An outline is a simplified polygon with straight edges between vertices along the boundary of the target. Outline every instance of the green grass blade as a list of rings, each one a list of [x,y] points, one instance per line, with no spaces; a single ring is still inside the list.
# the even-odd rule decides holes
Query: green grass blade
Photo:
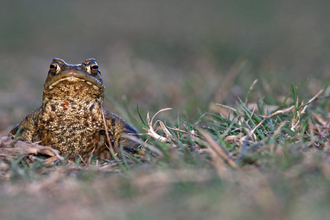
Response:
[[[23,128],[24,127],[19,127],[19,128],[16,133],[14,139],[15,140],[17,139],[20,133]],[[12,148],[16,147],[15,146],[15,142],[12,144]]]
[[[149,127],[148,126],[146,122],[142,116],[142,115],[139,108],[138,103],[137,105],[137,111],[140,118],[140,119],[145,127]]]
[[[125,156],[127,156],[135,162],[141,165],[142,163],[139,159],[128,153],[124,151]]]
[[[129,171],[129,165],[127,163],[124,152],[122,143],[120,143],[120,150],[122,158],[123,163],[127,171],[128,169]]]

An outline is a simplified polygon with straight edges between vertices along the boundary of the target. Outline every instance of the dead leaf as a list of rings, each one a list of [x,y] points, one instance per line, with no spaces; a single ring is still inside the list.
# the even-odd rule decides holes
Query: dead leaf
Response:
[[[56,161],[65,159],[61,156],[60,156],[58,152],[52,148],[47,146],[43,146],[27,141],[16,141],[12,139],[9,137],[1,137],[0,140],[0,158],[7,160],[8,160],[22,156],[30,156],[45,155],[51,157],[44,160],[45,165],[46,164],[52,164]]]

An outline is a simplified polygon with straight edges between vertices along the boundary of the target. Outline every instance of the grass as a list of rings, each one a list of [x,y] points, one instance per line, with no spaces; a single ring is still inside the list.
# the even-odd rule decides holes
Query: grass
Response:
[[[57,218],[70,218],[163,219],[189,218],[194,219],[305,219],[315,218],[320,219],[328,215],[330,174],[330,152],[328,139],[329,127],[327,115],[320,105],[324,105],[325,99],[317,99],[321,92],[308,101],[300,101],[296,93],[296,88],[292,85],[292,103],[284,102],[272,112],[262,100],[258,101],[253,109],[248,108],[248,94],[244,103],[241,99],[236,108],[218,105],[221,114],[205,112],[196,121],[190,121],[181,116],[174,120],[155,120],[171,108],[163,109],[151,116],[146,116],[137,108],[138,119],[129,113],[131,120],[140,128],[141,138],[141,152],[137,155],[122,154],[126,156],[100,165],[101,161],[90,160],[88,164],[83,163],[78,160],[74,163],[64,160],[54,165],[45,165],[42,158],[34,157],[34,162],[29,161],[25,155],[7,160],[2,160],[0,165],[2,178],[0,201],[8,201],[20,208],[15,218],[42,219],[50,213]],[[5,202],[0,207],[1,218],[7,218],[13,214],[7,207]]]

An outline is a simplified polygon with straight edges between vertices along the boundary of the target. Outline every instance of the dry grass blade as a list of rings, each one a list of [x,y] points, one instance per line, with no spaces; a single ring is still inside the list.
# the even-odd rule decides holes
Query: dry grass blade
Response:
[[[234,168],[238,167],[237,166],[235,162],[230,157],[222,147],[218,145],[214,139],[205,131],[202,129],[198,129],[202,134],[205,138],[209,144],[208,143],[209,148],[213,151],[220,157],[226,161],[227,161],[230,166]]]
[[[294,108],[294,106],[290,106],[292,107],[285,108],[287,109],[279,110],[267,116],[260,116],[263,117],[265,119],[271,118],[272,117],[276,115],[286,113],[292,111]]]
[[[316,128],[318,133],[322,138],[327,137],[327,136],[330,132],[330,130],[328,126],[324,126],[316,125],[315,126],[314,130]]]
[[[152,118],[149,125],[151,125],[155,117],[160,113],[165,111],[172,110],[172,108],[166,108],[159,110]]]
[[[148,135],[155,139],[165,143],[165,142],[169,142],[171,140],[169,139],[168,139],[156,133],[153,128],[144,128],[144,130],[146,130]]]
[[[301,112],[303,114],[305,111],[308,105],[316,99],[323,91],[324,90],[320,90],[314,97],[307,102],[305,106]]]
[[[250,136],[252,136],[257,128],[258,128],[268,119],[276,115],[286,113],[292,111],[294,108],[294,106],[292,106],[283,110],[279,110],[267,116],[260,116],[263,117],[263,120],[254,127],[249,133]]]
[[[321,118],[322,117],[317,114],[312,112],[311,115],[312,113],[312,115],[321,125],[326,126],[328,123],[324,120]]]
[[[105,131],[108,143],[109,143],[109,147],[112,152],[115,153],[111,142],[109,136],[107,127],[105,118],[103,108],[100,108],[102,116],[105,129]]]
[[[252,135],[258,127],[260,127],[265,121],[266,120],[276,115],[286,113],[292,111],[294,108],[294,106],[292,106],[283,110],[279,110],[267,116],[262,116],[263,118],[264,119],[249,132],[249,135],[252,136]]]
[[[46,164],[51,164],[58,160],[62,160],[64,159],[57,151],[50,147],[38,145],[38,144],[26,141],[15,141],[8,137],[1,137],[0,140],[0,157],[7,160],[18,157],[24,155],[28,156],[29,155],[34,155],[34,156],[42,154],[51,157],[43,161]],[[13,145],[14,143],[15,147],[13,149]]]
[[[159,121],[158,120],[155,124],[156,126],[157,122],[159,122],[161,127],[165,133],[167,137],[164,137],[156,133],[155,129],[154,131],[153,121],[156,116],[160,113],[164,111],[170,110],[173,108],[166,108],[159,110],[150,120],[149,111],[147,114],[147,120],[148,128],[144,128],[145,131],[147,131],[147,134],[155,139],[160,141],[163,142],[169,142],[172,140],[172,136],[163,123]]]
[[[230,110],[234,112],[237,112],[237,110],[229,106],[224,105],[219,103],[215,103],[216,105]]]
[[[156,123],[158,122],[160,125],[160,126],[164,132],[167,138],[167,139],[172,140],[174,141],[172,135],[168,130],[163,122],[158,120]]]
[[[227,142],[232,143],[240,141],[241,137],[242,139],[243,134],[241,133],[237,134],[239,135],[230,135],[226,136],[223,140]]]

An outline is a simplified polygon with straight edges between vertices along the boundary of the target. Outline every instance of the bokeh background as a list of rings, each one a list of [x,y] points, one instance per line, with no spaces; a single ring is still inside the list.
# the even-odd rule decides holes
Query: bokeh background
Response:
[[[292,84],[297,85],[302,83],[298,89],[299,98],[306,99],[312,97],[321,89],[326,88],[330,80],[330,4],[325,0],[308,1],[304,0],[259,0],[251,1],[205,0],[201,1],[167,0],[157,0],[67,1],[10,1],[2,0],[0,4],[0,135],[6,135],[14,124],[18,123],[30,112],[41,105],[43,85],[50,63],[54,57],[62,58],[69,63],[81,63],[85,58],[95,57],[101,69],[106,87],[106,107],[119,114],[118,106],[126,102],[135,116],[137,103],[142,112],[155,112],[162,108],[173,107],[173,114],[182,114],[197,117],[204,111],[208,111],[211,103],[221,103],[234,106],[238,97],[245,98],[248,89],[254,80],[259,79],[250,97],[251,102],[261,98],[270,104],[279,103],[289,92]]]

